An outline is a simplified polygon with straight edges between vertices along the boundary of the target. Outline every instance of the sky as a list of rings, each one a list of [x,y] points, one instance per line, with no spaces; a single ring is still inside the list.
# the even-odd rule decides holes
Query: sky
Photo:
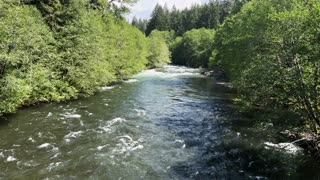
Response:
[[[137,4],[134,5],[131,9],[131,13],[127,15],[126,16],[126,17],[130,22],[134,16],[138,17],[136,18],[149,19],[152,12],[152,11],[157,3],[158,3],[162,5],[168,4],[166,5],[170,8],[174,5],[175,5],[177,9],[183,9],[187,7],[189,7],[195,4],[202,4],[208,1],[209,0],[139,0]]]

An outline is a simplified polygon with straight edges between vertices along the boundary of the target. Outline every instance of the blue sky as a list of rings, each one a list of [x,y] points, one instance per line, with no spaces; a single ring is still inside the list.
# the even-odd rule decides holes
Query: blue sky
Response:
[[[131,9],[131,13],[127,15],[126,14],[126,18],[130,20],[135,16],[138,18],[140,18],[149,19],[152,12],[152,11],[157,3],[162,4],[160,5],[168,4],[166,5],[170,8],[174,5],[179,9],[181,9],[192,6],[194,4],[202,4],[208,1],[209,0],[139,0]]]

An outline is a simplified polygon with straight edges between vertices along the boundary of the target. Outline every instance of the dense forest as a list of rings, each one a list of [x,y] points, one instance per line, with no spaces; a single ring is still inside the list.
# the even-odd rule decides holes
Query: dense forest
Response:
[[[277,109],[285,109],[298,114],[305,120],[306,126],[315,131],[316,127],[320,127],[320,43],[320,2],[316,0],[254,0],[250,1],[232,0],[212,0],[208,4],[195,6],[182,10],[178,10],[174,7],[169,9],[165,6],[156,5],[150,21],[133,18],[132,24],[148,35],[155,29],[160,30],[165,38],[172,54],[172,63],[194,67],[207,67],[225,73],[239,93],[239,97],[235,100],[247,110],[255,108],[266,107]]]
[[[137,27],[148,35],[155,29],[163,31],[168,31],[173,30],[179,36],[183,35],[187,31],[194,29],[204,28],[211,29],[215,29],[219,27],[219,25],[223,23],[224,19],[230,15],[237,13],[243,5],[243,4],[249,0],[210,0],[207,4],[201,5],[195,5],[190,8],[188,8],[181,10],[177,9],[174,5],[170,10],[166,5],[164,6],[157,4],[154,9],[150,20],[141,19],[133,18],[131,24]]]
[[[101,86],[119,81],[139,72],[147,67],[156,67],[163,64],[162,60],[167,63],[170,55],[164,39],[156,34],[147,38],[136,28],[127,23],[122,16],[128,9],[128,5],[133,2],[129,0],[121,1],[121,5],[112,1],[84,0],[14,0],[10,1],[0,0],[0,114],[13,112],[19,107],[42,102],[62,101],[92,94],[98,90]]]

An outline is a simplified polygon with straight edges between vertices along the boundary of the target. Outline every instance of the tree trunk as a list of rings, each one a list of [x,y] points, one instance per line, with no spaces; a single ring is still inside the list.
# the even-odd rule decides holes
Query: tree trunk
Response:
[[[317,115],[317,109],[319,108],[313,108],[311,101],[306,92],[308,92],[308,88],[307,87],[303,81],[302,76],[302,69],[300,65],[299,60],[298,54],[296,54],[294,59],[294,63],[297,69],[296,74],[296,78],[297,76],[298,83],[300,87],[301,93],[299,96],[303,99],[303,103],[307,111],[308,117],[309,115],[310,120],[314,121],[318,126],[319,128],[320,126],[320,121],[318,116]]]

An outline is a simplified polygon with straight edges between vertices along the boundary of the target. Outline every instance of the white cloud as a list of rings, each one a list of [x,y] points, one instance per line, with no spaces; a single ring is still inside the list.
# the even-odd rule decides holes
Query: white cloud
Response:
[[[130,20],[135,16],[138,18],[149,19],[152,12],[152,11],[157,3],[158,3],[162,5],[168,4],[166,5],[170,8],[174,6],[175,4],[176,8],[181,9],[188,7],[190,7],[195,4],[202,4],[208,1],[209,0],[139,0],[137,4],[134,5],[131,9],[131,13],[126,16],[128,20],[129,19]]]

